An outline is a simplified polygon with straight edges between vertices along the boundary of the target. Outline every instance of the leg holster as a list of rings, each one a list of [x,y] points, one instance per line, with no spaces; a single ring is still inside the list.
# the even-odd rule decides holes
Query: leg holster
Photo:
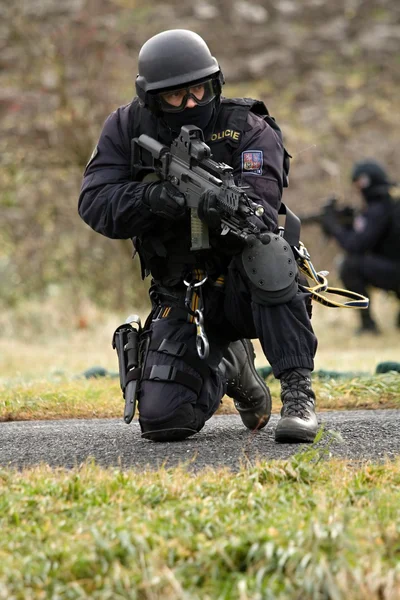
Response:
[[[140,424],[142,437],[154,441],[167,441],[184,439],[198,432],[204,425],[206,414],[203,406],[206,401],[208,406],[208,395],[203,393],[204,382],[210,378],[210,369],[207,363],[199,358],[194,350],[194,325],[186,322],[187,313],[181,309],[161,307],[163,317],[154,315],[145,356],[142,363],[139,397]],[[171,328],[170,323],[171,318],[173,323]]]
[[[154,380],[168,382],[176,382],[190,389],[198,396],[199,396],[202,387],[202,383],[205,378],[209,376],[209,366],[195,354],[189,350],[186,343],[163,339],[161,343],[157,340],[152,341],[149,346],[149,350],[158,352],[181,360],[187,365],[197,372],[201,379],[193,376],[170,365],[154,365],[144,368],[142,375],[142,380]]]
[[[112,345],[117,352],[119,365],[119,372],[121,389],[125,400],[124,419],[125,423],[129,424],[134,418],[138,387],[141,377],[140,353],[139,342],[142,331],[140,319],[137,315],[134,315],[116,329],[113,336]]]

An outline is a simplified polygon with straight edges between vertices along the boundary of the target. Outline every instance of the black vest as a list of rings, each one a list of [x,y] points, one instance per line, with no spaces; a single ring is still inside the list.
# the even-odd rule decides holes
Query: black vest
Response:
[[[213,126],[212,131],[205,131],[205,141],[211,149],[214,161],[230,164],[232,157],[239,146],[242,135],[248,127],[247,116],[250,111],[260,116],[276,131],[281,135],[281,131],[274,118],[270,116],[267,108],[263,102],[249,98],[236,98],[232,99],[222,98],[216,121]],[[138,97],[131,102],[129,118],[129,127],[131,139],[145,134],[164,143],[170,144],[171,140],[165,141],[160,134],[160,122],[150,111],[140,105]],[[284,148],[283,179],[283,186],[288,187],[288,176],[290,165],[290,155]]]
[[[240,251],[242,246],[236,239],[224,239],[224,252],[218,246],[218,236],[213,237],[210,232],[210,242],[212,249],[199,252],[190,252],[190,223],[188,218],[173,224],[154,235],[146,235],[133,240],[141,260],[143,278],[151,273],[155,280],[167,286],[178,285],[193,268],[204,268],[212,278],[226,273],[232,255]],[[280,133],[280,129],[274,119],[270,117],[267,109],[263,102],[248,98],[228,99],[222,98],[216,121],[211,131],[205,131],[205,141],[211,149],[213,161],[232,164],[232,159],[239,146],[243,134],[248,126],[247,119],[249,111],[262,116],[272,128]],[[163,143],[169,144],[170,140],[163,139],[163,132],[158,119],[134,98],[130,108],[130,137],[134,138],[145,134]],[[289,154],[285,151],[283,170],[283,182],[286,187],[289,168]]]

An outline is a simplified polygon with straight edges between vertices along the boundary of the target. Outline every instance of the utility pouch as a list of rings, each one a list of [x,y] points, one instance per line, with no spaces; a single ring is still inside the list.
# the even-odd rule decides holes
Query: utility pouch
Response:
[[[120,325],[115,331],[113,336],[112,345],[117,352],[119,367],[120,386],[125,400],[124,419],[125,423],[129,424],[134,418],[138,388],[141,377],[141,371],[139,345],[139,341],[142,330],[140,318],[136,315],[131,315],[124,324]]]

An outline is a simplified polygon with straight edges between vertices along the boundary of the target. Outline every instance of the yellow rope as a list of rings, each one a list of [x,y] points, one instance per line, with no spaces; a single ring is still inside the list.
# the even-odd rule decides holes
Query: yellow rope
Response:
[[[299,248],[294,248],[298,255],[297,262],[300,270],[308,279],[312,279],[317,285],[311,286],[300,285],[301,287],[310,293],[312,298],[317,302],[325,306],[335,308],[349,308],[366,309],[369,305],[369,299],[362,295],[352,291],[328,286],[328,282],[327,278],[328,272],[325,271],[317,272],[311,262],[309,253],[302,242],[299,243]],[[346,302],[340,302],[328,299],[321,293],[332,294],[341,296],[351,299]]]

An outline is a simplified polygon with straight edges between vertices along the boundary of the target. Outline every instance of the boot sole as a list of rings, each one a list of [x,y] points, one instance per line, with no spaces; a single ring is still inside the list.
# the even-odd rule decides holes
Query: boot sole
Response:
[[[243,340],[243,344],[245,348],[246,354],[249,360],[249,366],[251,371],[253,375],[264,389],[266,393],[265,417],[270,418],[272,410],[272,401],[269,387],[266,384],[263,378],[259,374],[256,369],[254,363],[255,357],[255,353],[252,345],[249,345],[247,339]]]
[[[257,420],[256,416],[252,424],[245,422],[245,415],[251,412],[251,409],[246,409],[242,411],[236,407],[238,411],[242,421],[246,428],[252,431],[258,431],[264,428],[269,422],[272,410],[272,400],[269,388],[257,371],[254,364],[255,357],[255,353],[252,345],[248,343],[248,339],[243,339],[242,342],[245,349],[249,367],[252,374],[265,391],[265,405],[261,407],[261,415]],[[259,411],[259,408],[254,409]]]
[[[310,443],[314,442],[317,432],[312,431],[304,429],[299,429],[295,431],[289,428],[285,429],[282,428],[281,430],[275,430],[275,441],[278,443]]]
[[[264,413],[258,418],[255,416],[252,422],[246,422],[246,416],[251,411],[240,411],[240,409],[237,409],[240,417],[242,421],[246,428],[252,431],[257,431],[263,429],[268,423],[270,419],[270,414]]]
[[[154,442],[166,442],[181,441],[199,432],[198,431],[190,428],[168,428],[166,429],[154,430],[141,433],[141,438],[150,440]]]

